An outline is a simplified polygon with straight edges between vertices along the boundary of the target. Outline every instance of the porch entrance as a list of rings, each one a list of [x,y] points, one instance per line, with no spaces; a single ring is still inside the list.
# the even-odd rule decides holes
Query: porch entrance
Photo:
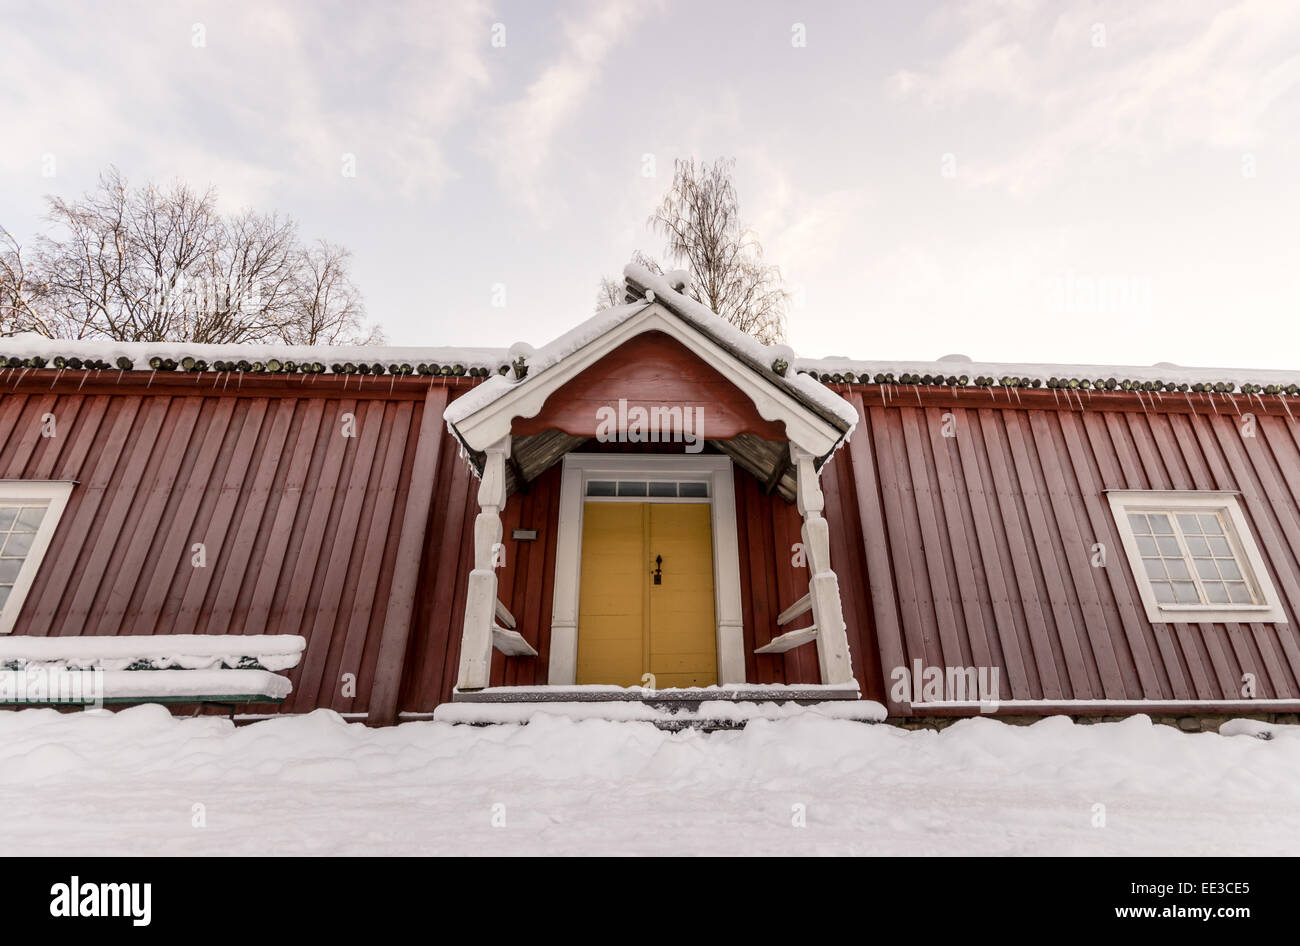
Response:
[[[657,688],[710,686],[717,684],[717,628],[714,609],[714,569],[710,503],[648,502],[613,496],[607,501],[585,501],[583,510],[576,683],[582,684],[651,685]],[[642,678],[652,673],[653,683]]]

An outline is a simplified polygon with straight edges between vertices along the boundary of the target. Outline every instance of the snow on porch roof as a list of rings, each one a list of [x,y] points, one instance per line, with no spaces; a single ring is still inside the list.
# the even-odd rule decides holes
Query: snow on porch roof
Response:
[[[651,273],[644,268],[633,264],[623,270],[630,302],[603,310],[537,350],[521,342],[510,349],[509,361],[513,364],[522,359],[521,369],[493,378],[450,404],[443,415],[454,434],[456,425],[516,389],[518,385],[542,373],[656,303],[705,336],[847,436],[859,420],[853,406],[811,376],[788,370],[796,355],[787,345],[763,345],[680,291],[681,281]]]

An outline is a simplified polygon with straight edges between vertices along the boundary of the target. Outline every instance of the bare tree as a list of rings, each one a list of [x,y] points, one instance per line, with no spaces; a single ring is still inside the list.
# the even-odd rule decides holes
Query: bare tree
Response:
[[[745,332],[766,343],[785,340],[785,313],[789,298],[778,268],[764,263],[762,247],[753,232],[742,224],[734,181],[734,159],[720,159],[712,164],[697,164],[693,159],[675,161],[673,182],[647,225],[666,239],[665,256],[675,264],[686,266],[691,276],[687,294]],[[636,261],[645,266],[648,259],[638,252]]]
[[[596,310],[597,312],[621,305],[624,301],[624,287],[621,281],[608,277],[602,277],[598,290]]]
[[[379,328],[365,325],[365,309],[360,294],[348,277],[347,267],[351,254],[343,247],[322,240],[301,251],[297,292],[299,317],[283,324],[281,339],[289,344],[338,344],[359,345],[383,343],[384,338]]]
[[[350,281],[347,251],[323,243],[303,248],[293,220],[251,211],[222,215],[213,190],[199,192],[180,182],[163,189],[150,185],[132,189],[115,168],[102,175],[97,189],[75,201],[49,197],[49,217],[57,233],[37,238],[33,267],[42,290],[35,308],[42,315],[35,330],[54,337],[99,337],[128,341],[189,341],[205,343],[284,341],[365,341],[378,335],[364,330],[360,295]]]
[[[0,336],[10,336],[24,332],[40,332],[47,334],[38,315],[42,287],[30,272],[24,259],[22,246],[12,234],[0,226]]]

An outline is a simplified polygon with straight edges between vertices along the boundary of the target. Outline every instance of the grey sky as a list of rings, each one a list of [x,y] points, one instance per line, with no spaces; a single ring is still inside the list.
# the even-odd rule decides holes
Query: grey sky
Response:
[[[295,215],[307,237],[324,236],[350,247],[369,311],[396,344],[539,345],[591,314],[600,275],[617,273],[634,249],[661,250],[644,223],[680,156],[735,156],[743,212],[796,292],[789,339],[801,354],[928,359],[956,351],[984,360],[1297,367],[1300,306],[1300,3],[1295,0],[890,3],[752,2],[276,3],[34,4],[3,0],[0,40],[1,223],[25,240],[40,226],[44,194],[77,195],[111,162],[134,180],[179,178],[219,187],[225,202]],[[355,155],[356,177],[343,175],[344,155]]]

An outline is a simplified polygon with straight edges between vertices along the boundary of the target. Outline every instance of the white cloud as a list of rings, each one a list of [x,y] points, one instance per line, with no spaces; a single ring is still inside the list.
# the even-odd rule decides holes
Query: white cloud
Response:
[[[644,18],[653,4],[608,3],[592,0],[579,17],[566,21],[563,31],[565,41],[560,55],[544,66],[518,99],[495,108],[489,118],[480,147],[495,166],[502,186],[519,202],[539,212],[546,202],[539,190],[540,180],[550,158],[554,140],[574,118],[602,78],[608,59]],[[651,81],[652,60],[633,56],[626,68]]]
[[[344,22],[335,9],[308,4],[226,6],[185,14],[147,4],[42,6],[23,13],[5,39],[0,71],[5,126],[27,128],[34,155],[9,146],[0,153],[0,168],[35,174],[39,153],[52,152],[90,173],[112,163],[126,165],[134,177],[186,177],[194,183],[218,183],[226,203],[256,202],[287,190],[314,191],[340,184],[343,152],[357,154],[357,186],[435,195],[453,178],[444,143],[457,124],[474,114],[476,100],[488,87],[489,11],[475,0],[439,3],[435,16],[419,3],[349,8]],[[203,45],[194,45],[195,19],[202,21]]]
[[[992,129],[977,160],[960,163],[958,180],[1028,194],[1058,180],[1071,154],[1128,155],[1150,162],[1183,147],[1249,152],[1283,120],[1283,104],[1300,93],[1300,5],[1286,0],[1240,0],[1227,6],[1211,0],[1172,0],[1134,4],[1112,0],[1064,11],[1054,5],[992,6],[982,0],[933,25],[934,31],[945,36],[957,30],[956,42],[930,67],[900,70],[888,82],[897,102],[918,102],[957,121],[983,115]]]

